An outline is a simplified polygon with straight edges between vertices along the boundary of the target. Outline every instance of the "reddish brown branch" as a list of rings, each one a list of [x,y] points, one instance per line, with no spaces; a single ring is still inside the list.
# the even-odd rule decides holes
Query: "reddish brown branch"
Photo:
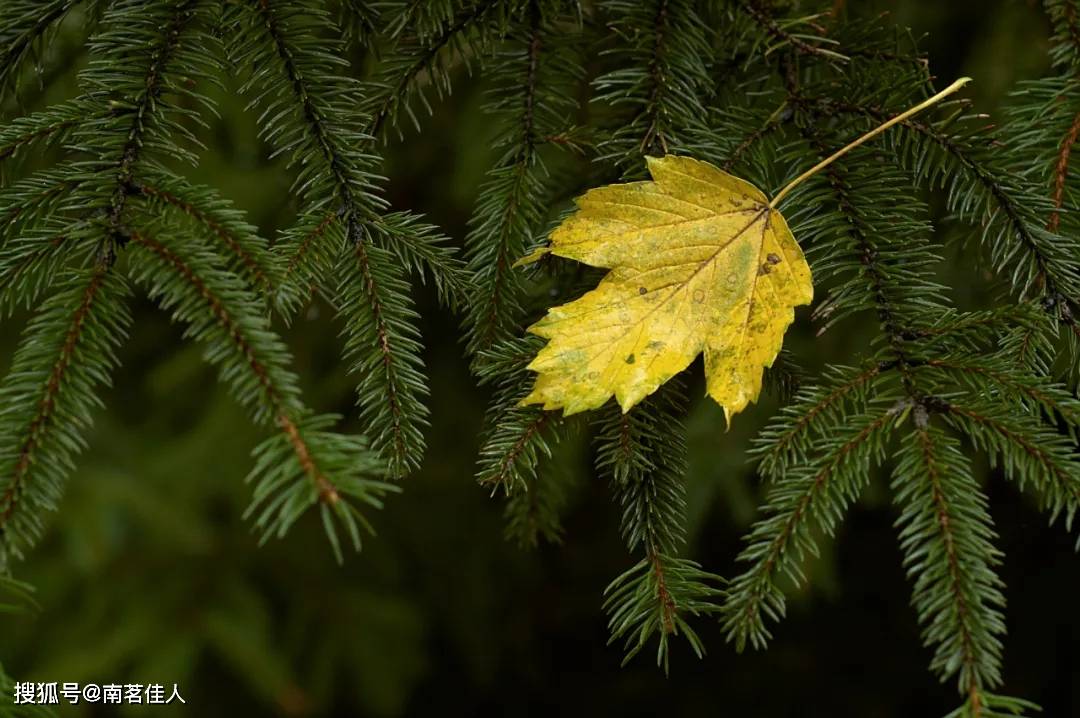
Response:
[[[974,643],[967,622],[970,612],[969,606],[960,586],[962,580],[960,562],[950,521],[950,508],[941,486],[940,475],[935,461],[929,434],[925,428],[920,428],[918,432],[921,449],[937,517],[945,550],[951,586],[959,621],[963,661],[970,675],[969,691],[977,698],[978,685],[974,670],[976,662]]]
[[[784,551],[785,546],[813,500],[822,489],[827,479],[842,461],[856,448],[893,417],[892,412],[885,412],[835,451],[830,462],[819,470],[812,479],[810,487],[800,499],[785,523],[783,529],[769,545],[767,557],[755,572],[764,577],[771,577],[774,566]],[[759,582],[754,594],[754,600],[747,604],[745,615],[748,621],[756,610],[763,588],[763,582]]]
[[[32,132],[27,133],[16,138],[6,145],[0,147],[0,160],[4,160],[10,157],[22,146],[41,138],[75,125],[79,123],[82,119],[69,119],[48,126]]]
[[[378,289],[371,271],[370,263],[365,242],[360,238],[354,245],[354,252],[359,263],[365,292],[370,306],[383,368],[387,378],[386,387],[388,403],[391,411],[395,452],[398,457],[403,457],[408,453],[401,426],[403,414],[400,397],[398,395],[395,378],[394,354],[390,344],[389,330],[385,320],[383,303],[378,293]]]
[[[277,425],[284,431],[305,474],[311,477],[319,491],[320,499],[331,505],[337,503],[340,499],[337,489],[325,476],[320,470],[311,456],[307,445],[295,424],[286,413],[282,412],[276,416]]]
[[[335,217],[335,213],[329,212],[324,218],[314,229],[305,236],[297,250],[290,259],[283,276],[283,284],[287,283],[289,279],[298,267],[302,259],[309,250],[312,243],[323,235]]]
[[[969,703],[971,707],[971,718],[981,718],[982,714],[982,699],[981,694],[977,686],[973,685],[969,689]]]
[[[881,369],[878,365],[861,373],[838,387],[824,397],[799,418],[795,425],[777,439],[770,454],[775,455],[783,451],[790,440],[810,423],[816,417],[838,400],[879,374]]]
[[[156,198],[177,209],[205,226],[226,245],[263,287],[272,293],[273,289],[270,280],[254,258],[242,245],[236,237],[218,222],[194,205],[167,191],[147,184],[142,184],[139,188],[144,195]]]
[[[1072,485],[1071,477],[1056,464],[1046,453],[1020,435],[999,422],[966,408],[951,403],[948,408],[949,412],[961,415],[990,428],[1021,447],[1028,455],[1039,463],[1050,473],[1073,495],[1075,499],[1080,500],[1080,487]]]
[[[73,316],[56,361],[45,384],[44,393],[28,428],[25,439],[19,449],[11,482],[0,499],[0,505],[6,506],[0,517],[0,527],[5,526],[13,513],[33,459],[34,452],[40,446],[41,432],[51,423],[56,407],[56,401],[80,340],[83,335],[83,329],[106,276],[107,269],[102,267],[95,272],[85,290],[81,301]]]
[[[1073,146],[1080,135],[1080,113],[1077,112],[1061,144],[1055,168],[1053,197],[1054,207],[1047,225],[1048,231],[1057,232],[1060,224],[1060,212],[1063,204],[1071,152]]]
[[[675,619],[677,612],[677,604],[667,587],[665,571],[659,554],[650,549],[648,556],[656,582],[657,590],[657,598],[659,602],[661,613],[661,624],[663,633],[668,635],[675,633]]]
[[[505,486],[510,469],[533,437],[545,426],[550,419],[549,412],[540,412],[505,455],[499,465],[499,471],[483,483]]]
[[[286,435],[301,467],[318,489],[320,500],[333,505],[340,497],[335,486],[322,472],[312,457],[308,446],[271,378],[266,367],[257,357],[254,349],[221,301],[191,267],[178,255],[167,247],[142,233],[134,232],[131,236],[131,241],[146,248],[156,255],[194,288],[209,308],[211,313],[226,332],[230,339],[247,361],[249,367],[257,378],[268,403],[273,409],[275,423]]]
[[[932,359],[925,362],[925,366],[934,367],[984,376],[1000,385],[1009,387],[1046,406],[1053,407],[1062,417],[1074,422],[1080,420],[1079,416],[1072,410],[1056,401],[1037,388],[1025,385],[1014,380],[1005,373],[996,371],[982,366],[969,365],[948,360]]]

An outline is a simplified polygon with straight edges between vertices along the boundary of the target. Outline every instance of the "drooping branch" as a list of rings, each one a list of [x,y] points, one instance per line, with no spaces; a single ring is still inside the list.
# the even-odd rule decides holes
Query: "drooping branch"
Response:
[[[534,176],[537,144],[535,105],[538,89],[538,75],[543,44],[542,18],[535,2],[529,4],[528,33],[525,42],[525,71],[520,90],[520,115],[515,119],[520,129],[514,134],[512,150],[505,165],[493,169],[491,182],[492,200],[481,200],[486,206],[481,206],[483,221],[470,235],[470,268],[480,274],[480,288],[472,299],[469,348],[474,352],[488,348],[496,341],[505,337],[508,317],[514,313],[517,300],[513,264],[518,258],[523,240],[522,233],[533,221],[538,198],[532,196],[538,189]]]
[[[762,648],[769,634],[764,625],[763,614],[775,618],[783,613],[784,597],[774,582],[778,575],[785,574],[797,580],[802,573],[796,564],[805,554],[816,550],[812,532],[817,528],[831,534],[842,515],[842,509],[857,497],[868,478],[866,474],[876,440],[899,409],[895,407],[874,415],[859,417],[843,439],[836,441],[825,454],[808,463],[797,466],[784,482],[773,486],[765,507],[766,515],[757,522],[751,531],[748,544],[738,559],[749,565],[745,572],[733,580],[724,607],[724,628],[740,650],[748,643]]]
[[[269,267],[265,249],[261,244],[254,241],[253,233],[249,232],[244,236],[225,224],[226,219],[211,211],[221,209],[214,206],[204,197],[198,202],[188,197],[181,196],[175,188],[171,190],[151,183],[141,182],[136,189],[141,197],[159,201],[165,205],[174,208],[198,224],[216,238],[229,257],[235,260],[241,272],[248,276],[255,285],[269,296],[274,296],[277,287],[270,275],[273,269]]]
[[[0,570],[11,556],[19,557],[40,535],[45,513],[54,509],[75,456],[84,446],[83,434],[92,422],[92,411],[99,403],[97,387],[108,382],[116,364],[115,349],[126,334],[131,318],[124,301],[128,293],[126,283],[100,262],[89,269],[72,270],[65,283],[44,302],[24,332],[11,369],[0,388],[0,405],[4,406],[5,421],[0,426]]]
[[[905,566],[913,583],[913,600],[926,642],[936,647],[932,667],[944,679],[955,675],[961,695],[978,697],[983,689],[999,685],[1002,647],[1000,636],[1004,633],[1002,581],[993,570],[1000,563],[1001,551],[994,546],[994,535],[986,498],[971,472],[971,464],[959,450],[959,442],[931,426],[926,415],[916,416],[913,429],[900,450],[892,484],[901,512],[898,524]]]
[[[85,325],[104,282],[106,269],[100,266],[92,273],[73,314],[48,376],[42,388],[41,395],[21,443],[18,448],[12,474],[0,499],[0,537],[15,510],[24,491],[26,481],[37,450],[42,445],[42,435],[50,430],[56,416],[57,400],[84,333]]]
[[[320,500],[330,504],[337,503],[339,491],[317,464],[297,427],[297,421],[303,410],[294,391],[286,391],[276,383],[269,361],[257,347],[248,330],[230,312],[222,298],[217,295],[195,269],[172,249],[148,235],[135,231],[130,234],[131,244],[144,248],[151,253],[174,275],[179,278],[198,296],[216,325],[220,328],[223,337],[227,339],[255,379],[261,395],[259,403],[263,408],[257,415],[264,413],[286,436],[295,453],[300,465],[318,490]]]
[[[1056,233],[1059,227],[1062,206],[1064,202],[1065,189],[1069,170],[1069,163],[1072,149],[1080,135],[1080,113],[1077,113],[1061,143],[1054,172],[1054,183],[1053,198],[1054,208],[1048,221],[1047,226],[1048,231]]]

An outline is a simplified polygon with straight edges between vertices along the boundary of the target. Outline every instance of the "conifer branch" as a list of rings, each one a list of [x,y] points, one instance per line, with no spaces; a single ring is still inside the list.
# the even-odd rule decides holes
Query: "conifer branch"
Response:
[[[332,222],[336,221],[337,217],[336,212],[327,212],[323,218],[312,228],[304,233],[301,239],[288,259],[283,278],[283,282],[289,282],[302,265],[312,245],[320,241],[326,233]]]
[[[12,83],[22,61],[40,39],[74,7],[81,4],[83,0],[48,0],[44,3],[33,0],[8,0],[7,7],[0,9],[0,69],[0,87]]]
[[[1080,464],[1076,462],[1075,444],[1068,438],[1042,425],[1035,419],[1004,415],[1000,408],[971,399],[965,402],[951,400],[941,408],[944,418],[969,437],[976,446],[1001,463],[1006,475],[1017,483],[1022,490],[1030,482],[1044,507],[1050,511],[1052,521],[1064,511],[1067,527],[1071,528],[1073,517],[1080,506]]]
[[[316,488],[320,501],[332,506],[338,503],[341,499],[337,489],[334,485],[325,475],[312,456],[308,443],[301,434],[296,424],[286,413],[282,412],[275,417],[275,422],[285,435],[305,475],[309,478]]]
[[[242,221],[238,213],[221,200],[209,188],[195,188],[174,177],[163,176],[156,179],[160,186],[144,182],[138,184],[137,189],[139,196],[151,200],[155,200],[167,207],[173,208],[192,220],[214,238],[239,272],[248,278],[252,285],[271,297],[275,295],[277,283],[271,276],[279,273],[264,241],[255,234],[254,228]]]
[[[891,285],[879,262],[880,253],[872,238],[873,225],[866,220],[858,210],[855,196],[843,173],[843,166],[834,164],[824,170],[824,175],[834,197],[838,212],[847,219],[849,236],[862,269],[863,277],[872,298],[878,321],[890,347],[891,352],[902,368],[906,361],[901,335],[905,330],[899,324],[895,303],[891,296],[898,288]],[[815,317],[832,315],[828,326],[844,315],[843,311],[837,312],[837,305],[844,301],[839,291],[815,309]],[[804,129],[804,133],[819,152],[823,149],[820,139]]]
[[[518,462],[529,445],[546,434],[560,443],[554,449],[565,447],[565,431],[556,433],[560,429],[558,419],[549,412],[543,412],[540,420],[531,422],[521,437],[522,441],[514,445],[506,456],[509,460],[503,468],[508,473],[516,463],[520,467],[518,479],[504,476],[502,485],[508,494],[504,512],[506,537],[524,548],[536,548],[541,539],[551,544],[562,543],[561,517],[573,478],[572,469],[564,465],[565,459],[553,456],[546,466],[538,466],[530,471]],[[499,486],[499,478],[491,477],[493,490]]]
[[[21,150],[26,150],[40,142],[55,142],[67,135],[68,131],[82,123],[86,118],[87,108],[83,103],[76,101],[62,104],[28,116],[16,118],[0,131],[0,163],[12,158]]]
[[[624,666],[647,645],[653,635],[657,636],[657,664],[668,673],[670,666],[669,639],[681,634],[699,659],[704,656],[704,644],[684,617],[708,615],[717,611],[716,601],[723,593],[717,586],[720,578],[701,569],[700,565],[690,560],[655,554],[645,558],[613,581],[605,590],[605,608],[609,616],[608,624],[612,642],[623,639],[626,654],[623,661]]]
[[[242,361],[251,371],[258,392],[241,393],[243,403],[259,405],[256,416],[262,419],[269,417],[288,434],[293,424],[288,415],[298,410],[299,406],[295,391],[283,391],[271,373],[272,360],[260,356],[250,332],[230,315],[223,301],[193,267],[174,251],[155,239],[136,230],[129,235],[132,245],[149,251],[162,269],[182,279],[186,288],[209,312],[211,320],[216,323]],[[179,306],[182,295],[178,287],[167,300]],[[178,307],[187,311],[195,319],[193,306]],[[195,331],[208,332],[209,328],[203,319],[204,325]],[[245,297],[250,305],[254,301]],[[242,296],[237,288],[237,296]]]
[[[542,190],[535,176],[537,141],[535,104],[537,94],[541,51],[544,44],[541,11],[534,0],[528,6],[526,35],[516,40],[523,46],[519,62],[523,73],[515,101],[517,131],[512,130],[503,142],[512,145],[503,162],[491,171],[483,193],[485,197],[473,218],[474,225],[467,239],[469,269],[477,279],[478,289],[470,301],[470,326],[469,349],[474,352],[488,348],[497,341],[508,337],[521,311],[518,295],[521,290],[512,264],[524,253],[524,239],[530,236],[538,219]]]
[[[267,34],[273,41],[286,78],[301,109],[302,114],[308,124],[308,128],[332,175],[343,209],[343,214],[352,219],[359,210],[353,186],[353,178],[348,175],[347,164],[336,145],[336,141],[325,125],[324,113],[317,103],[316,95],[308,87],[306,79],[294,57],[296,52],[290,45],[281,27],[270,0],[256,0]]]
[[[868,386],[882,372],[882,365],[878,364],[859,371],[831,368],[832,376],[830,381],[800,391],[794,402],[782,409],[783,423],[775,423],[763,430],[756,442],[755,456],[759,457],[762,473],[779,476],[784,468],[794,462],[804,460],[811,440],[816,436],[820,436],[837,427],[847,413],[846,401],[860,406],[865,403],[864,393]]]
[[[35,236],[25,237],[0,252],[0,319],[6,319],[16,307],[20,305],[30,308],[54,281],[60,269],[75,251],[71,245],[79,243],[70,241],[66,235],[57,235],[50,238]]]
[[[696,563],[675,556],[684,540],[686,449],[681,417],[685,412],[686,401],[681,384],[676,381],[664,386],[657,394],[625,414],[613,405],[598,422],[597,470],[607,478],[623,510],[622,532],[629,551],[640,550],[644,555],[640,563],[608,585],[606,605],[612,642],[625,637],[626,662],[643,649],[654,636],[658,636],[657,663],[667,670],[669,658],[668,639],[682,632],[699,658],[705,649],[683,616],[717,612],[720,578],[702,570]]]
[[[543,411],[536,407],[522,407],[518,404],[525,394],[521,386],[513,386],[508,382],[496,394],[487,413],[477,470],[477,482],[491,489],[492,494],[500,490],[510,496],[527,490],[528,486],[536,480],[539,461],[543,457],[550,457],[552,453],[551,445],[561,438],[562,419],[554,413]],[[523,367],[510,376],[525,378],[525,372]]]
[[[967,694],[964,704],[948,714],[945,718],[1025,718],[1041,711],[1040,707],[1028,701],[1007,696],[997,695],[983,689],[973,688]]]
[[[73,172],[70,167],[43,173],[4,191],[13,200],[11,209],[4,208],[11,220],[4,229],[3,271],[11,285],[3,287],[6,301],[12,288],[28,290],[20,299],[30,300],[50,284],[65,261],[78,257],[78,247],[92,242],[100,246],[91,270],[75,270],[74,278],[92,271],[92,277],[72,310],[71,324],[65,324],[65,301],[74,302],[71,291],[54,294],[27,331],[38,346],[26,345],[16,358],[16,367],[5,386],[8,393],[28,393],[11,397],[37,409],[27,420],[26,435],[6,434],[0,456],[12,463],[12,479],[5,493],[3,562],[10,555],[18,555],[40,533],[40,515],[24,517],[17,500],[26,492],[38,513],[54,507],[63,481],[82,442],[80,431],[90,423],[89,410],[97,401],[93,387],[108,382],[108,371],[114,366],[113,347],[126,332],[130,318],[117,300],[127,290],[110,277],[117,250],[126,240],[126,227],[121,226],[123,209],[161,88],[165,68],[178,52],[181,31],[194,16],[194,1],[170,7],[169,20],[154,44],[141,50],[148,63],[130,107],[133,118],[119,147],[119,158],[106,162],[114,143],[94,139],[79,148],[98,156],[100,171]],[[88,113],[69,125],[85,137],[89,129],[114,120],[86,105]],[[105,233],[82,218],[71,218],[69,207],[96,206],[102,209]],[[47,122],[85,105],[78,101],[27,120],[27,124]],[[71,200],[63,192],[100,182],[113,188]],[[43,394],[36,403],[32,399],[34,377],[46,372]],[[123,45],[114,35],[99,45],[104,55]],[[39,479],[28,487],[27,476],[37,461]],[[100,79],[93,64],[86,74],[89,84]],[[59,340],[58,359],[47,354]],[[34,202],[15,204],[29,193]],[[90,93],[88,102],[101,101]],[[24,425],[16,418],[13,427]]]
[[[651,52],[647,71],[650,83],[647,105],[648,124],[641,141],[639,152],[643,154],[666,154],[668,150],[668,143],[662,123],[666,120],[662,109],[669,82],[665,72],[666,34],[671,32],[668,15],[669,11],[668,0],[657,0]]]
[[[1064,69],[1071,70],[1080,58],[1080,13],[1075,0],[1044,0],[1044,5],[1054,28],[1050,55],[1056,66]]]
[[[371,221],[383,202],[374,198],[369,157],[347,149],[347,142],[358,144],[371,139],[366,135],[344,129],[343,105],[354,97],[355,86],[329,74],[330,69],[339,67],[342,61],[321,49],[325,42],[316,38],[314,24],[323,30],[328,23],[323,14],[302,17],[299,9],[289,9],[282,3],[269,0],[245,0],[234,22],[237,44],[234,50],[237,62],[272,64],[288,84],[291,97],[281,97],[278,89],[264,74],[253,74],[241,91],[248,92],[258,85],[259,93],[251,104],[266,104],[262,118],[273,118],[263,132],[274,139],[280,151],[293,151],[292,165],[298,164],[295,150],[302,147],[319,160],[306,162],[294,185],[305,195],[310,195],[312,204],[305,217],[284,243],[289,286],[283,287],[283,305],[293,308],[325,274],[342,249],[327,240],[342,239],[344,234],[318,231],[327,214],[334,214],[346,227],[346,234],[352,236],[353,226]],[[250,16],[250,27],[240,19],[246,14]],[[271,52],[259,40],[268,41]]]
[[[1032,305],[1021,303],[983,311],[959,312],[951,309],[947,309],[927,323],[905,329],[901,337],[906,341],[918,341],[930,344],[939,340],[961,340],[979,343],[983,346],[992,345],[992,341],[987,345],[987,337],[998,337],[1004,327],[1006,331],[1012,328],[1035,329],[1039,327],[1041,314],[1036,312]]]
[[[1066,431],[1075,439],[1080,428],[1080,402],[1064,388],[1036,378],[1029,377],[1014,370],[999,369],[984,362],[960,358],[927,359],[922,366],[963,375],[970,379],[968,385],[973,393],[984,391],[985,385],[977,379],[986,379],[999,391],[1004,392],[1009,399],[1031,404],[1043,411],[1049,420],[1054,421],[1059,417],[1064,423]]]
[[[220,367],[221,376],[241,404],[250,410],[256,422],[275,426],[281,439],[267,441],[256,450],[259,461],[251,476],[261,478],[250,512],[262,505],[258,521],[266,537],[274,533],[281,537],[308,506],[318,503],[327,506],[359,544],[353,508],[341,506],[346,495],[375,506],[386,485],[362,475],[373,475],[373,464],[363,440],[335,436],[324,431],[333,417],[312,417],[301,401],[295,377],[288,369],[290,356],[278,338],[269,331],[269,322],[256,299],[238,278],[219,269],[220,261],[208,248],[170,246],[143,231],[132,231],[129,242],[135,257],[131,269],[134,279],[188,326],[188,336],[209,346],[207,359]],[[329,524],[328,533],[336,553],[340,554],[336,534]],[[283,447],[291,452],[282,457]]]
[[[0,191],[0,246],[4,245],[24,231],[33,227],[41,220],[57,213],[67,198],[67,194],[81,185],[82,180],[72,178],[65,173],[42,171],[11,186]]]
[[[57,354],[57,358],[47,379],[36,411],[30,422],[25,439],[19,447],[10,484],[0,498],[0,503],[6,507],[0,515],[0,527],[6,525],[16,507],[19,497],[23,493],[27,472],[34,459],[35,451],[41,443],[39,436],[54,419],[57,397],[83,333],[85,323],[103,283],[105,271],[99,268],[94,271],[73,313],[69,327]]]
[[[495,471],[486,476],[481,474],[481,483],[496,486],[508,487],[518,483],[512,479],[515,472],[511,468],[517,466],[527,448],[551,421],[550,413],[537,410],[530,411],[534,416],[524,425],[524,429],[498,461],[495,466]],[[535,481],[530,477],[525,484]]]
[[[848,56],[811,43],[806,41],[802,35],[792,33],[787,30],[761,7],[758,0],[739,0],[736,6],[762,28],[766,34],[776,41],[777,45],[785,45],[790,47],[800,54],[815,56],[830,61],[847,62]],[[827,42],[825,38],[819,38],[814,39]]]
[[[643,409],[624,413],[614,405],[598,425],[597,468],[612,484],[623,510],[622,533],[630,551],[641,547],[647,554],[671,553],[678,549],[683,540],[681,518],[685,510],[684,488],[682,482],[685,465],[685,443],[680,432],[682,411],[687,403],[679,385],[665,390],[662,396],[643,404]],[[677,438],[673,441],[662,440],[661,431],[674,433]]]
[[[452,309],[463,308],[471,289],[471,277],[458,253],[457,249],[449,244],[449,239],[433,225],[426,222],[422,216],[407,212],[391,212],[382,215],[377,221],[377,231],[374,237],[383,239],[382,246],[396,257],[401,266],[419,278],[420,282],[432,281],[441,304]]]
[[[513,523],[534,499],[521,496],[543,481],[540,476],[542,460],[552,458],[554,445],[563,439],[567,429],[575,426],[556,413],[544,411],[535,406],[521,406],[520,401],[526,395],[529,377],[527,365],[534,355],[538,343],[536,337],[524,337],[503,342],[481,353],[474,365],[480,384],[495,384],[495,392],[487,410],[476,474],[477,481],[494,494],[500,490],[508,496],[507,519]],[[553,531],[558,519],[558,507],[549,502],[544,522]],[[507,530],[520,540],[519,532],[508,525]],[[539,507],[546,497],[536,497]]]
[[[764,124],[750,132],[729,152],[722,166],[724,170],[730,172],[741,159],[746,152],[764,139],[782,129],[785,122],[785,116],[789,119],[794,115],[781,113],[769,117]]]
[[[1038,277],[1048,294],[1054,294],[1057,287],[1056,273],[1050,266],[1050,260],[1021,215],[1009,193],[1002,187],[992,174],[984,169],[957,144],[941,133],[936,133],[926,124],[912,122],[908,125],[914,130],[930,138],[958,160],[961,165],[987,190],[1013,229],[1015,235],[1026,247],[1038,269]]]
[[[184,0],[175,5],[163,30],[159,41],[148,53],[151,61],[146,70],[140,92],[134,99],[131,111],[131,122],[115,169],[115,188],[110,199],[106,217],[111,241],[115,243],[121,241],[123,217],[128,198],[137,191],[134,180],[136,167],[140,160],[146,139],[152,114],[164,88],[166,68],[179,50],[182,36],[196,16],[195,11],[202,0]]]
[[[748,537],[748,544],[737,560],[749,565],[731,584],[723,609],[723,625],[729,637],[740,651],[749,643],[758,648],[763,647],[770,634],[763,623],[765,615],[775,620],[784,614],[785,598],[774,582],[781,574],[798,584],[803,576],[798,565],[808,553],[816,555],[817,547],[813,535],[820,530],[831,536],[846,507],[855,500],[867,482],[871,464],[875,457],[880,461],[886,426],[897,416],[898,406],[849,419],[848,427],[838,436],[822,440],[824,451],[812,460],[792,468],[783,482],[774,484],[765,503],[765,516],[755,523]]]
[[[352,371],[359,376],[358,397],[366,424],[374,434],[377,447],[385,447],[392,475],[401,476],[418,467],[424,444],[422,431],[427,424],[428,410],[420,398],[426,396],[418,332],[410,321],[416,317],[407,293],[408,287],[388,252],[376,246],[354,225],[347,245],[351,248],[350,262],[342,265],[350,270],[343,274],[339,291],[341,312],[346,320],[346,356],[354,362]]]
[[[85,220],[69,220],[66,208],[73,202],[70,193],[79,188],[84,180],[71,178],[68,173],[47,170],[39,172],[0,191],[0,319],[6,318],[17,305],[32,307],[42,293],[53,284],[61,267],[78,265],[89,245],[100,241],[100,233],[91,229]]]
[[[1002,583],[992,569],[1000,562],[1001,552],[993,546],[994,533],[983,493],[971,475],[971,468],[956,442],[917,416],[913,432],[902,441],[893,481],[894,499],[902,508],[898,524],[907,573],[914,582],[913,599],[927,643],[937,645],[931,667],[944,679],[956,675],[961,693],[976,697],[982,689],[1000,684],[1001,636],[1004,632]]]
[[[91,411],[98,403],[96,388],[109,382],[109,375],[117,363],[113,352],[130,325],[130,316],[123,302],[128,292],[125,284],[104,265],[75,273],[45,304],[26,330],[12,369],[0,387],[0,403],[3,407],[4,422],[0,425],[0,476],[3,482],[0,497],[0,572],[12,557],[20,558],[41,533],[44,512],[54,510],[74,456],[83,446],[82,432],[91,425]]]
[[[646,154],[656,155],[679,151],[688,145],[692,130],[697,129],[705,116],[704,104],[711,86],[706,63],[710,53],[704,34],[705,25],[698,14],[695,4],[686,0],[655,0],[645,3],[622,0],[607,0],[600,7],[612,17],[610,24],[616,35],[623,40],[623,46],[612,53],[617,68],[596,78],[593,83],[597,95],[593,101],[610,103],[614,107],[627,107],[629,117],[619,117],[609,139],[601,144],[602,160],[614,160],[621,165],[634,161],[633,171],[638,172],[636,160]]]
[[[562,532],[558,520],[558,504],[561,497],[558,493],[550,490],[553,485],[549,482],[541,480],[538,476],[532,476],[520,490],[510,494],[507,498],[504,512],[506,537],[514,541],[523,548],[536,548],[541,538],[551,544],[561,543]]]
[[[271,0],[250,0],[240,9],[250,17],[255,30],[235,46],[237,60],[275,65],[289,84],[292,97],[278,98],[278,88],[262,74],[254,73],[243,90],[258,86],[260,94],[252,104],[265,104],[264,117],[272,117],[266,130],[280,150],[293,153],[292,165],[298,165],[299,148],[317,160],[302,163],[295,186],[308,202],[300,221],[283,243],[286,265],[282,304],[293,312],[314,287],[320,288],[345,319],[346,355],[361,374],[357,392],[364,419],[375,433],[375,449],[385,452],[393,475],[402,475],[419,464],[424,445],[422,431],[428,413],[421,399],[426,393],[409,289],[384,246],[396,243],[413,243],[413,250],[398,250],[402,256],[411,251],[434,274],[444,268],[433,260],[444,256],[430,242],[430,231],[421,228],[413,237],[402,231],[388,231],[389,222],[378,215],[386,203],[375,194],[372,159],[357,149],[368,144],[371,136],[350,130],[357,105],[356,86],[336,73],[343,61],[327,52],[324,34],[335,31],[322,13],[310,16]],[[345,269],[333,266],[343,258]],[[268,52],[261,39],[269,42],[272,52]],[[237,17],[238,33],[245,27]],[[408,225],[399,221],[398,230]]]
[[[1048,231],[1056,233],[1060,225],[1060,219],[1069,167],[1069,162],[1072,149],[1080,135],[1080,111],[1075,116],[1066,134],[1061,143],[1055,167],[1054,180],[1053,203],[1054,207],[1047,224]]]
[[[445,71],[437,67],[440,56],[446,49],[461,41],[464,35],[474,27],[482,24],[489,12],[497,8],[497,3],[491,0],[470,3],[449,25],[440,24],[439,32],[430,40],[422,39],[415,43],[400,43],[395,49],[399,59],[386,62],[386,69],[378,92],[373,93],[368,105],[369,123],[367,132],[375,140],[383,136],[388,123],[396,126],[400,110],[404,108],[418,129],[419,124],[410,104],[410,98],[416,93],[430,114],[431,109],[422,90],[415,88],[421,77],[427,75],[426,81],[434,86],[440,97],[450,92],[450,80]],[[403,18],[408,16],[408,12],[402,12]],[[405,27],[404,19],[400,26]]]
[[[1059,317],[1072,328],[1080,295],[1080,281],[1075,270],[1068,265],[1060,249],[1055,249],[1049,236],[1043,236],[1030,211],[1021,208],[1012,191],[1004,186],[1002,178],[1008,176],[1008,170],[997,172],[991,170],[955,137],[936,129],[929,123],[908,119],[899,124],[914,135],[932,143],[955,162],[955,166],[983,191],[992,210],[987,218],[975,214],[970,193],[950,192],[950,199],[963,216],[976,220],[993,220],[999,212],[1007,229],[998,234],[998,239],[1014,238],[1033,263],[1033,272],[1026,276],[1014,270],[1009,277],[1015,289],[1024,295],[1034,286],[1042,295],[1051,299],[1055,307],[1061,302],[1064,310]],[[926,162],[922,152],[918,152],[914,169],[918,176],[944,182],[944,170]],[[1016,252],[1008,243],[1003,241],[990,246],[995,265],[1001,270]],[[856,113],[876,119],[886,117],[885,113],[877,108],[831,103],[838,111]],[[1036,211],[1041,204],[1028,199],[1027,203]],[[984,238],[990,230],[990,222],[984,222]]]

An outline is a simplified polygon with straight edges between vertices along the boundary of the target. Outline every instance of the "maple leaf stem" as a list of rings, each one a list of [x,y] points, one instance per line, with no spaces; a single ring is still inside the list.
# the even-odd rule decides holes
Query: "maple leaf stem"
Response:
[[[895,125],[932,106],[948,96],[954,93],[972,80],[968,77],[961,77],[946,88],[931,97],[886,121],[877,127],[856,139],[798,176],[779,191],[769,203],[769,207],[775,209],[783,198],[787,195],[797,186],[855,148],[861,145]]]

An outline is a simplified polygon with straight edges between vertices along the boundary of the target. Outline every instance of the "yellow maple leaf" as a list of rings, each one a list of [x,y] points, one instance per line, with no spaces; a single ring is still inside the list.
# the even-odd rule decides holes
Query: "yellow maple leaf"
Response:
[[[797,305],[810,303],[813,294],[810,270],[784,219],[758,188],[705,162],[671,155],[661,158],[647,158],[652,181],[612,185],[591,190],[577,200],[579,209],[551,234],[550,253],[612,270],[597,287],[576,301],[552,309],[528,330],[550,340],[528,367],[539,373],[533,391],[522,403],[540,403],[547,409],[562,408],[566,414],[597,408],[614,395],[625,412],[704,352],[708,391],[730,417],[759,396],[763,368],[773,363]]]
[[[538,373],[531,393],[521,401],[570,414],[600,407],[613,395],[625,412],[703,354],[708,393],[723,407],[727,420],[760,396],[763,368],[773,365],[796,307],[812,301],[812,275],[800,248],[776,206],[791,189],[848,151],[962,87],[970,78],[962,78],[937,94],[860,137],[790,182],[771,201],[756,187],[705,162],[681,156],[646,157],[652,180],[605,186],[591,190],[577,200],[578,209],[550,235],[550,246],[532,252],[517,264],[531,263],[548,253],[611,270],[593,291],[570,303],[553,308],[528,330],[549,340],[527,367]]]

